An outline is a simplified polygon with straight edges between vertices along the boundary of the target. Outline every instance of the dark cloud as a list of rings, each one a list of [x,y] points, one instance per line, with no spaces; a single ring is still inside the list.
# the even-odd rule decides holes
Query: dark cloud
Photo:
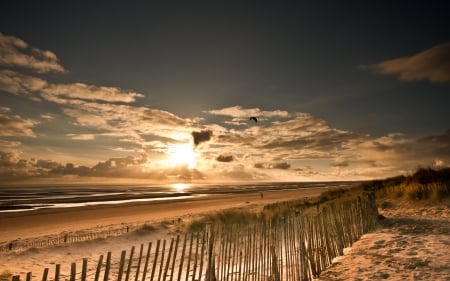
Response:
[[[331,166],[336,167],[348,167],[349,165],[349,163],[345,161],[338,161],[331,163]]]
[[[210,140],[212,135],[212,131],[208,130],[204,130],[206,131],[193,131],[191,134],[193,138],[194,144],[196,146],[203,142],[209,141]]]
[[[234,160],[234,159],[233,155],[219,155],[216,159],[216,161],[221,162],[233,162]]]
[[[424,137],[419,139],[415,141],[411,144],[412,147],[411,152],[415,154],[423,154],[420,156],[428,156],[445,159],[448,164],[450,161],[450,130],[448,130],[441,135],[436,135]]]
[[[397,75],[400,80],[408,81],[421,80],[428,80],[435,83],[450,83],[450,41],[436,46],[411,56],[398,58],[381,62],[374,65],[362,68],[372,69],[377,73],[389,75]]]
[[[20,159],[17,153],[12,152],[0,151],[0,180],[7,181],[11,181],[41,178],[56,178],[66,176],[75,176],[81,178],[129,178],[159,180],[199,180],[204,179],[204,174],[195,169],[190,169],[186,166],[163,169],[143,169],[143,164],[148,162],[147,154],[143,154],[139,157],[131,157],[133,156],[111,158],[105,161],[100,162],[91,167],[83,166],[77,166],[72,163],[63,164],[55,161],[42,159],[36,160],[30,160]]]
[[[292,166],[289,163],[285,162],[278,162],[280,163],[276,163],[270,164],[269,168],[274,169],[281,169],[286,170],[284,169],[288,169]]]
[[[278,162],[274,163],[258,163],[254,164],[254,168],[263,169],[278,169],[285,170],[290,169],[291,165],[287,162]]]

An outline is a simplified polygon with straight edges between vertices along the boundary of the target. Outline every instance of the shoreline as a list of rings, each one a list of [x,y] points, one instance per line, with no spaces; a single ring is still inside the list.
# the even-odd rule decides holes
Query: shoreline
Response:
[[[272,203],[314,197],[330,188],[325,187],[321,188],[316,187],[307,189],[303,188],[290,190],[270,191],[264,191],[264,198],[260,198],[260,192],[253,192],[234,194],[216,194],[168,201],[138,202],[108,205],[100,205],[64,208],[46,208],[28,211],[16,212],[6,212],[0,213],[0,220],[2,227],[0,234],[0,243],[18,240],[35,238],[59,234],[65,232],[74,232],[82,230],[105,228],[127,224],[148,223],[174,219],[184,216],[189,216],[227,209],[251,206],[262,206]]]

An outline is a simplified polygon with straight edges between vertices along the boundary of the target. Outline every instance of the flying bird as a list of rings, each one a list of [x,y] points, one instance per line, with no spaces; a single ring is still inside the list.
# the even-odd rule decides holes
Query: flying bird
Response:
[[[249,118],[249,120],[253,120],[256,124],[258,122],[257,118],[253,116]]]

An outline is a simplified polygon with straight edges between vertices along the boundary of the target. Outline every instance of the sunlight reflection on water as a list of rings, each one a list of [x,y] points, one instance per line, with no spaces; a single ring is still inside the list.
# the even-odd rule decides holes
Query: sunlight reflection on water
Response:
[[[183,192],[187,190],[191,187],[191,185],[186,183],[173,183],[175,184],[171,184],[171,187],[177,192]]]

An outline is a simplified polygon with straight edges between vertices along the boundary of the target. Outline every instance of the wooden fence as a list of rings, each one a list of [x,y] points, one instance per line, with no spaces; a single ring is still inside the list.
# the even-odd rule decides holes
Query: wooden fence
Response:
[[[64,233],[44,238],[28,240],[17,240],[0,244],[0,252],[4,252],[11,251],[24,250],[32,248],[44,248],[54,246],[58,246],[71,243],[94,240],[95,239],[105,239],[111,237],[123,235],[123,234],[137,230],[143,226],[141,225],[129,225],[125,226],[122,226],[105,230],[93,231],[88,233],[84,232],[80,232]]]
[[[51,273],[47,267],[41,276],[33,276],[30,272],[25,276],[14,276],[12,281],[17,281],[23,278],[28,281],[37,278],[43,281],[78,280],[94,280],[143,281],[147,280],[168,281],[192,281],[196,280],[217,281],[232,281],[237,280],[250,281],[311,280],[331,264],[332,260],[343,253],[343,249],[349,246],[377,223],[377,212],[373,196],[366,196],[345,202],[321,206],[320,211],[309,215],[302,212],[296,212],[292,215],[261,220],[255,223],[244,225],[208,225],[203,232],[180,235],[170,239],[151,242],[138,248],[132,247],[129,252],[122,251],[120,257],[112,257],[111,252],[95,261],[84,259],[81,265],[71,264],[70,273],[61,273],[61,264],[57,264]]]

